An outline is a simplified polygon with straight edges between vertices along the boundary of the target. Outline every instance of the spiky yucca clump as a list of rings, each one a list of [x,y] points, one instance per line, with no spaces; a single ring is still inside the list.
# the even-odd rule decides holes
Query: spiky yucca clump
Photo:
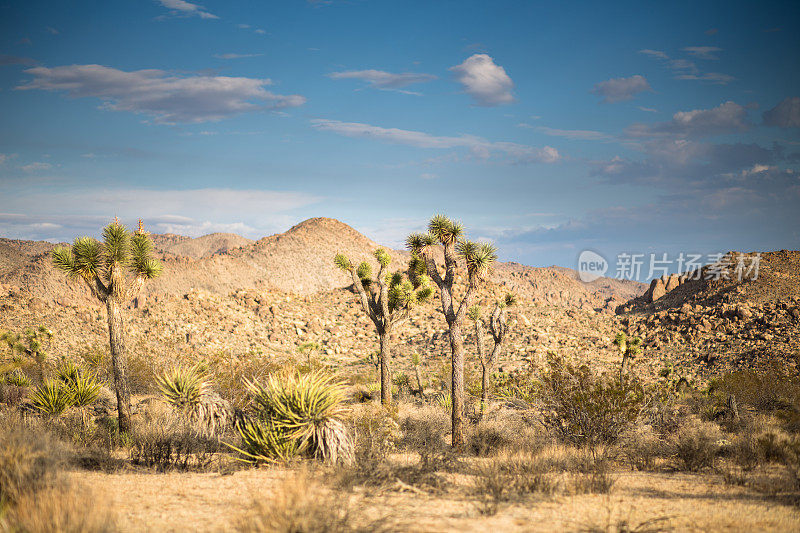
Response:
[[[29,387],[31,384],[31,380],[20,368],[16,368],[4,376],[4,382],[9,385],[20,387]]]
[[[155,378],[163,400],[178,410],[188,410],[195,409],[200,403],[204,395],[208,392],[209,386],[205,369],[201,364],[189,366],[178,365],[168,369]]]
[[[74,393],[63,383],[57,380],[49,380],[40,384],[36,389],[31,397],[31,404],[33,408],[49,416],[59,416],[70,407],[74,405],[75,399]]]
[[[191,366],[178,365],[166,370],[155,378],[164,401],[182,413],[191,422],[195,425],[195,429],[207,437],[216,437],[221,430],[230,425],[232,418],[231,406],[217,394],[212,391],[210,378],[205,363],[199,363]]]
[[[344,412],[344,386],[329,376],[318,371],[303,375],[291,374],[284,376],[271,375],[265,384],[245,380],[245,385],[252,396],[259,414],[248,423],[239,424],[238,430],[248,448],[247,453],[251,458],[268,460],[283,459],[275,450],[275,443],[280,450],[288,447],[284,440],[296,442],[296,454],[315,458],[330,462],[349,462],[352,455],[352,443],[342,420]],[[266,446],[261,446],[261,440],[272,439]],[[257,431],[254,426],[262,426]]]
[[[254,462],[288,461],[300,455],[299,441],[289,437],[284,429],[276,426],[269,420],[253,419],[244,419],[237,424],[237,428],[245,446],[245,450],[238,450]]]

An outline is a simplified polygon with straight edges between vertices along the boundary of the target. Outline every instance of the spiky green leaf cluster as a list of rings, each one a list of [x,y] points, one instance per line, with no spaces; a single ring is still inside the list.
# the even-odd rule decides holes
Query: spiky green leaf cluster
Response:
[[[462,224],[454,221],[443,215],[437,213],[430,221],[428,227],[428,233],[443,245],[454,244],[464,237],[464,229]]]
[[[320,372],[313,372],[305,375],[292,374],[285,376],[271,375],[265,383],[245,380],[245,385],[252,397],[263,424],[270,424],[266,428],[279,436],[297,442],[297,453],[328,461],[347,460],[352,452],[352,445],[342,420],[344,409],[344,386],[328,375]],[[271,452],[266,448],[260,452],[268,456]]]
[[[480,307],[476,305],[469,308],[468,313],[467,311],[467,316],[470,320],[474,322],[479,320],[481,316],[481,311]]]
[[[413,254],[418,255],[423,253],[428,248],[436,244],[436,240],[431,234],[417,233],[413,233],[406,238],[406,246]]]
[[[299,441],[288,437],[283,429],[274,425],[270,420],[247,418],[237,424],[236,428],[242,439],[244,450],[228,445],[233,449],[243,454],[249,461],[258,462],[290,461],[300,455]]]
[[[178,410],[196,409],[204,397],[208,393],[209,387],[206,368],[201,362],[192,366],[176,365],[166,370],[156,377],[156,382],[164,400]]]
[[[387,267],[391,262],[391,258],[389,254],[383,248],[379,248],[375,250],[374,255],[378,262],[382,267]]]
[[[510,292],[505,294],[502,303],[504,307],[511,307],[517,304],[518,299],[517,298],[516,294]]]
[[[103,242],[86,236],[76,238],[71,246],[59,246],[52,251],[52,260],[55,267],[72,277],[82,278],[89,282],[108,277],[113,269],[125,268],[133,275],[149,279],[157,277],[162,271],[162,264],[152,257],[153,245],[148,235],[142,230],[132,234],[118,221],[114,221],[103,229]]]
[[[344,271],[349,271],[352,267],[350,260],[342,253],[337,253],[334,258],[334,264],[339,268]]]
[[[369,288],[372,283],[372,268],[370,264],[365,261],[360,263],[356,270],[356,273],[365,289]]]
[[[74,405],[74,393],[63,382],[56,380],[47,380],[39,385],[32,394],[30,401],[32,407],[43,414],[50,416],[59,416],[70,407]]]
[[[4,376],[4,382],[9,385],[20,387],[28,387],[31,385],[31,381],[29,377],[19,368],[15,368]]]
[[[496,248],[491,243],[481,243],[463,240],[459,242],[457,246],[457,252],[463,259],[466,265],[468,274],[471,278],[483,279],[491,267],[497,260]]]

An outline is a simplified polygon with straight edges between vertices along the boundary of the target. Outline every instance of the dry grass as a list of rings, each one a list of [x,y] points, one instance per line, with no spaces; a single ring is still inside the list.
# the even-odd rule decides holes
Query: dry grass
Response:
[[[117,531],[114,517],[104,500],[91,492],[72,485],[65,484],[26,494],[17,501],[4,518],[0,530],[12,532],[39,533],[101,533]]]

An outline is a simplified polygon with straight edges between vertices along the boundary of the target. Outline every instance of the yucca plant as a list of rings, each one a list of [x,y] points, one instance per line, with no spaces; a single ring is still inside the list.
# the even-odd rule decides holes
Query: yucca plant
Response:
[[[352,454],[352,443],[342,419],[344,412],[344,386],[329,376],[319,371],[303,375],[291,374],[283,376],[271,375],[265,383],[245,380],[245,385],[252,396],[258,414],[256,418],[269,427],[262,427],[263,435],[271,434],[297,442],[297,453],[329,462],[350,461]],[[257,453],[250,449],[249,454],[271,456],[271,448],[267,447]],[[239,433],[247,442],[243,429],[239,427]]]
[[[156,377],[156,383],[161,393],[162,399],[178,410],[187,410],[195,409],[201,402],[204,395],[208,393],[209,385],[206,371],[202,363],[190,366],[178,365],[169,368]]]
[[[48,416],[59,416],[70,407],[74,405],[75,400],[74,393],[63,383],[57,380],[47,380],[39,385],[32,394],[30,401],[33,408]]]
[[[212,391],[211,381],[206,364],[202,362],[191,366],[178,365],[168,369],[156,377],[156,381],[164,401],[179,411],[191,422],[195,424],[195,429],[207,437],[217,437],[218,430],[228,426],[232,418],[232,410],[229,403]]]
[[[161,274],[162,265],[153,256],[153,245],[140,219],[138,230],[132,234],[116,219],[104,228],[102,242],[89,237],[78,237],[71,246],[59,246],[52,251],[53,265],[71,278],[84,281],[98,300],[106,305],[112,366],[117,399],[118,418],[120,433],[130,432],[131,402],[126,372],[123,311],[125,304],[138,294],[146,281]]]
[[[391,373],[390,369],[391,349],[390,341],[393,330],[408,319],[409,313],[415,305],[426,302],[432,296],[433,290],[429,285],[430,280],[425,272],[426,264],[416,256],[412,256],[406,273],[401,272],[389,273],[387,269],[391,262],[391,257],[384,249],[380,248],[373,253],[380,267],[378,273],[373,280],[372,267],[365,261],[356,266],[345,255],[338,253],[334,258],[334,264],[351,276],[363,310],[374,324],[379,337],[380,351],[379,358],[381,382],[381,404],[389,406],[392,402]]]
[[[443,392],[435,397],[435,403],[444,410],[449,413],[452,412],[453,407],[452,396],[449,392]]]
[[[245,455],[249,461],[258,462],[290,461],[300,455],[300,441],[289,437],[285,429],[273,424],[271,420],[256,418],[245,418],[237,423],[237,429],[242,439],[244,446],[244,450],[228,445],[233,449]]]
[[[4,381],[6,384],[18,387],[29,387],[31,384],[31,380],[20,368],[16,368],[4,376]]]
[[[413,256],[421,258],[426,266],[426,272],[440,290],[442,310],[448,326],[448,332],[452,354],[451,386],[452,394],[452,446],[458,449],[463,449],[466,441],[464,418],[465,398],[464,375],[464,344],[462,331],[463,323],[478,285],[484,281],[497,257],[495,247],[488,243],[481,243],[469,241],[464,238],[464,229],[462,225],[442,215],[436,215],[429,221],[427,234],[416,233],[407,237],[406,244]],[[467,289],[460,301],[455,299],[454,288],[459,261],[466,267],[467,279]],[[444,273],[440,273],[436,260],[436,247],[441,247],[444,257]]]

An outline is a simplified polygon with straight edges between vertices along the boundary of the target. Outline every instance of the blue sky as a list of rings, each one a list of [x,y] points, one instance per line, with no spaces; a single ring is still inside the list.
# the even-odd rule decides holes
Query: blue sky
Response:
[[[0,236],[57,240],[95,233],[116,214],[129,223],[142,216],[151,231],[193,235],[225,230],[258,239],[312,216],[336,217],[380,242],[395,246],[438,211],[464,221],[470,236],[494,241],[502,259],[530,264],[574,266],[580,250],[592,249],[611,259],[620,252],[665,253],[800,248],[800,4],[785,2],[395,2],[375,0],[242,2],[155,0],[76,3],[0,2]]]

